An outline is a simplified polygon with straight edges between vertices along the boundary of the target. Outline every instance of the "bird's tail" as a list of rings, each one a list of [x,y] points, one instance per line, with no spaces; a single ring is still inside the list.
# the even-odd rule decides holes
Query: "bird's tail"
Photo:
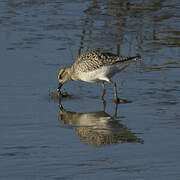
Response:
[[[134,61],[136,61],[141,59],[141,58],[140,54],[136,54],[136,56],[130,58]]]
[[[140,59],[141,59],[141,58],[140,54],[135,55],[137,56],[133,56],[121,57],[123,56],[119,57],[118,57],[117,61],[114,63],[123,62],[132,61],[136,61]]]

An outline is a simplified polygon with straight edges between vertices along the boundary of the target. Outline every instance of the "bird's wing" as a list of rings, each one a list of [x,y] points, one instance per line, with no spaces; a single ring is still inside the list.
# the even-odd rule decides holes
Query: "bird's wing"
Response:
[[[73,65],[74,69],[75,69],[81,72],[85,72],[95,70],[103,66],[106,66],[114,64],[120,62],[126,62],[126,61],[135,59],[137,57],[126,57],[118,56],[114,54],[110,53],[96,52],[89,52],[82,55],[77,59]]]
[[[74,69],[75,69],[81,72],[85,72],[95,70],[103,66],[103,61],[101,61],[101,60],[96,52],[89,52],[87,53],[86,53],[82,55],[75,61],[73,65]]]

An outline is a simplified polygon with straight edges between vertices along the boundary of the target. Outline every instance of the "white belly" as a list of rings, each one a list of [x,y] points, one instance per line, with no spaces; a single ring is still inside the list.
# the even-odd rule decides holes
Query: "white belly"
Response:
[[[91,71],[87,72],[80,72],[78,76],[79,79],[83,81],[90,82],[95,82],[108,81],[109,83],[109,79],[118,72],[119,72],[129,65],[129,62],[127,62],[122,64],[118,63],[110,66],[104,66],[96,70]]]

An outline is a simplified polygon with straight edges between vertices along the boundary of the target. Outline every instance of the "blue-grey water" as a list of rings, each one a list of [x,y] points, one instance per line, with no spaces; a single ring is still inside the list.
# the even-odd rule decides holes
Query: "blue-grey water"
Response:
[[[129,1],[117,0],[108,1],[98,0],[87,1],[77,0],[0,0],[0,7],[0,179],[5,180],[29,180],[70,179],[79,180],[90,179],[94,180],[101,178],[106,180],[110,179],[141,180],[180,180],[180,65],[180,4],[178,0]],[[107,90],[105,97],[107,109],[103,110],[103,104],[99,97],[101,93],[101,86],[97,84],[91,84],[80,82],[70,82],[62,87],[70,96],[63,99],[60,107],[55,93],[58,84],[56,74],[59,67],[72,64],[79,55],[89,50],[100,49],[107,52],[118,53],[123,56],[141,54],[143,60],[132,64],[122,72],[116,75],[113,80],[117,82],[119,97],[133,102],[125,104],[119,104],[117,108],[117,116],[115,116],[115,105],[113,101],[113,88],[106,84]]]

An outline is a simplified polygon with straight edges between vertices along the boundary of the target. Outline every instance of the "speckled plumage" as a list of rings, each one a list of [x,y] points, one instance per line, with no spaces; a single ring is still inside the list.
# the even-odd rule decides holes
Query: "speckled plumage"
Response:
[[[118,72],[120,71],[129,65],[131,61],[135,61],[140,58],[140,55],[139,55],[132,57],[124,57],[112,54],[113,53],[106,53],[98,51],[94,51],[92,52],[88,52],[82,55],[76,60],[72,66],[68,66],[60,68],[57,75],[59,82],[58,92],[60,92],[60,90],[62,86],[65,82],[71,81],[75,81],[96,82],[100,82],[102,83],[103,91],[101,97],[103,99],[105,91],[104,84],[104,82],[108,82],[112,84],[114,88],[114,98],[116,102],[119,102],[119,97],[118,99],[117,92],[116,83],[111,80],[110,78]]]
[[[135,57],[126,57],[119,56],[111,53],[107,53],[96,51],[92,51],[94,52],[88,52],[82,55],[77,59],[73,65],[74,70],[78,72],[86,72],[95,70],[103,66],[108,66],[119,62],[123,62],[121,63],[134,59],[135,61]],[[139,57],[137,56],[136,56],[137,59]]]

